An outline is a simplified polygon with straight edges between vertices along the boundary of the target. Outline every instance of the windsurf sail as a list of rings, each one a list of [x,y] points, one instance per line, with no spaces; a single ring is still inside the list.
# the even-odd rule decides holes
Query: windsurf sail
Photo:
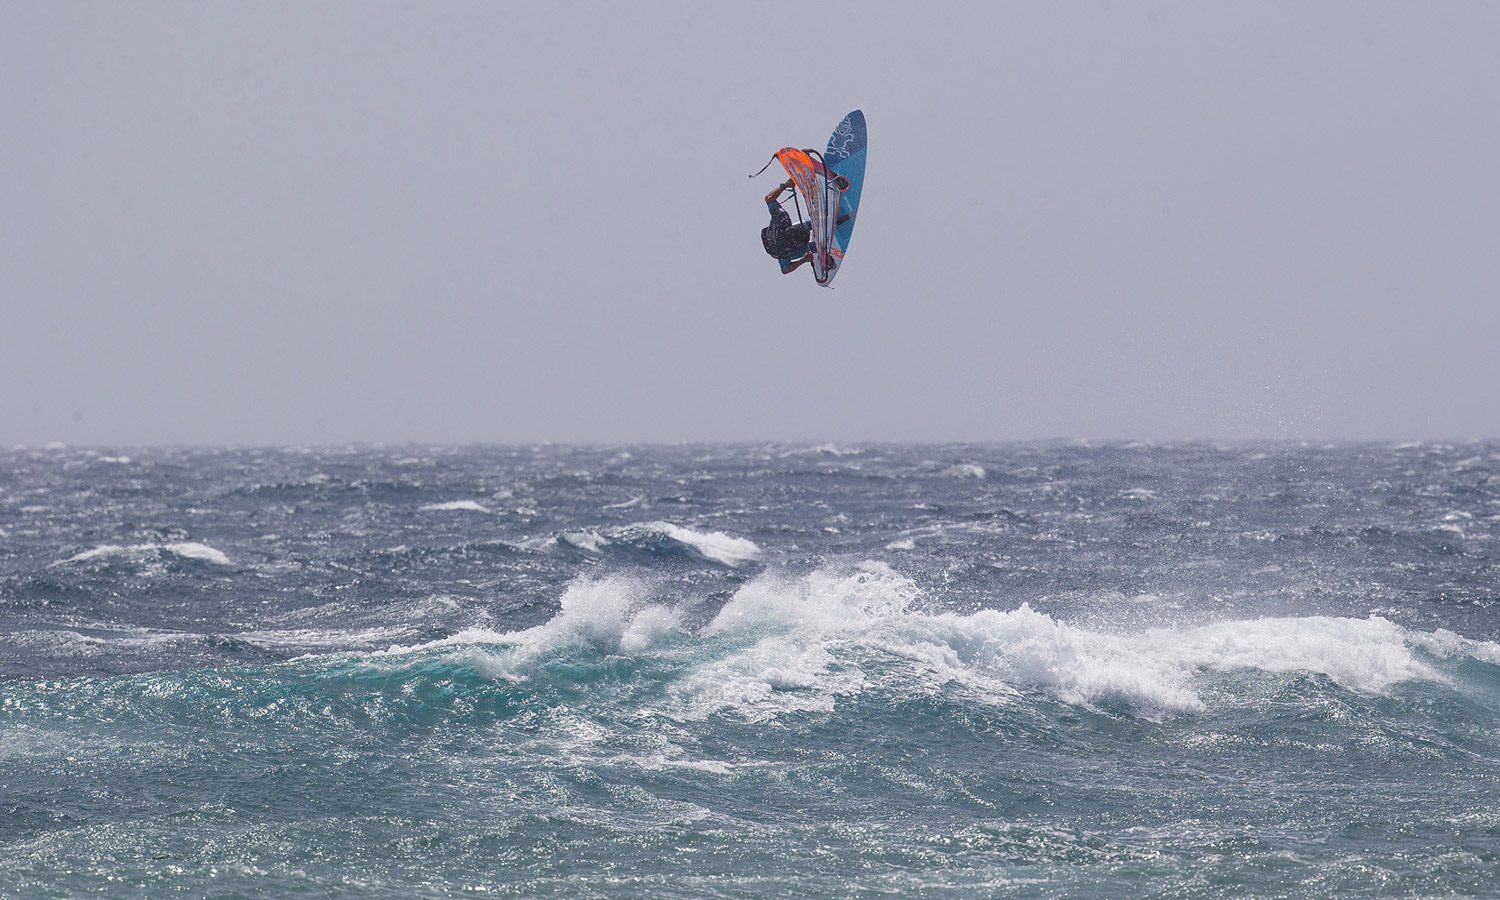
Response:
[[[827,169],[817,151],[809,151],[785,146],[775,154],[795,184],[796,190],[807,207],[814,248],[813,268],[816,280],[821,285],[827,285],[842,259],[842,251],[833,253],[839,206],[840,184],[847,185],[847,181],[838,178]]]

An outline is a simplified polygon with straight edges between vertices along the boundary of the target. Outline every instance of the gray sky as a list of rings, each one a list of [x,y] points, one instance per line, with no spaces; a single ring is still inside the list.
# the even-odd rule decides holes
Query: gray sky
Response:
[[[1500,3],[756,3],[0,2],[0,445],[535,441],[1455,438],[1500,436]],[[852,108],[865,110],[872,141],[860,218],[834,290],[819,289],[806,269],[784,278],[757,240],[776,171],[748,180],[780,145],[817,146]]]

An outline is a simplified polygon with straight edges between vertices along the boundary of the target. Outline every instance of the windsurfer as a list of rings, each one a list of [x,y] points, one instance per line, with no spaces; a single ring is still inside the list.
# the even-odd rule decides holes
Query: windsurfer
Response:
[[[795,189],[795,180],[789,179],[765,196],[771,222],[761,233],[764,248],[767,253],[778,260],[782,274],[789,274],[804,264],[813,260],[813,251],[810,243],[811,229],[808,223],[792,224],[790,217],[780,204],[780,198],[783,192]]]

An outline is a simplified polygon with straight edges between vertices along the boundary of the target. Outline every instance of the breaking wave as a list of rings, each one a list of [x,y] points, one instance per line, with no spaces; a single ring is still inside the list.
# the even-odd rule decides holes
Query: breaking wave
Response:
[[[1148,719],[1205,712],[1204,676],[1245,672],[1320,675],[1341,689],[1379,696],[1406,682],[1452,683],[1457,660],[1500,666],[1500,644],[1467,640],[1449,632],[1413,632],[1381,618],[1302,617],[1231,621],[1190,628],[1158,628],[1127,632],[1096,630],[1059,620],[1028,606],[968,613],[932,611],[913,582],[883,564],[867,563],[848,569],[827,569],[797,577],[767,572],[743,585],[704,626],[693,628],[684,612],[656,598],[651,582],[628,578],[578,578],[566,589],[557,616],[535,628],[503,634],[481,629],[420,646],[392,648],[395,653],[461,647],[486,676],[521,685],[621,659],[652,670],[664,686],[651,702],[655,712],[686,721],[724,712],[762,720],[795,711],[830,711],[845,696],[959,691],[974,702],[1005,705],[1030,696],[1090,709],[1122,709]]]
[[[656,557],[679,555],[732,567],[758,561],[762,555],[762,549],[750,540],[715,531],[697,531],[663,521],[657,521],[609,529],[561,532],[556,538],[557,542],[592,553],[601,553],[614,549]]]
[[[169,556],[224,566],[231,566],[233,562],[222,552],[205,544],[193,542],[177,542],[165,544],[144,544],[127,546],[115,545],[103,545],[78,553],[62,562],[75,563],[108,560],[112,558],[161,558]]]

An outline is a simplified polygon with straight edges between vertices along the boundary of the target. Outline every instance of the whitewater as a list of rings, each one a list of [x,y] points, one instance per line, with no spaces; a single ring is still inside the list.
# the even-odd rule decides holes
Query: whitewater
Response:
[[[0,864],[0,898],[37,897],[1160,898],[1491,897],[1500,892],[1500,443],[1150,445],[1061,442],[1001,445],[749,445],[247,449],[22,447],[0,452]]]

